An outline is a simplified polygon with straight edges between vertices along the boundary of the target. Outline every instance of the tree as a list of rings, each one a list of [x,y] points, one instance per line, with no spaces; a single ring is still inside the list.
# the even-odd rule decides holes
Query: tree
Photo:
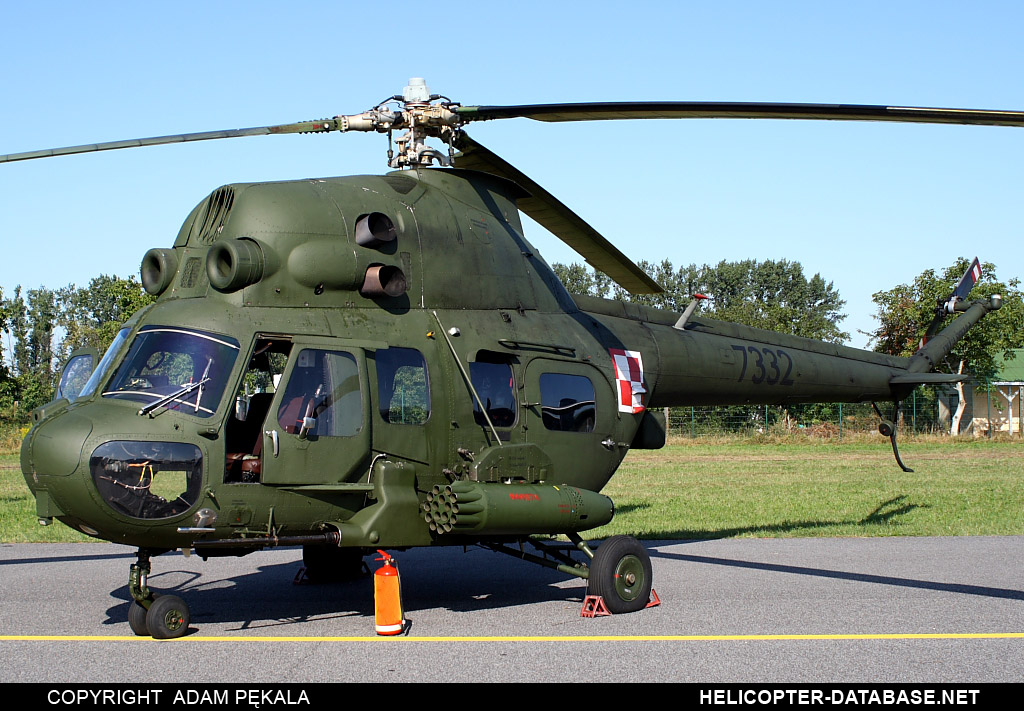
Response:
[[[839,324],[845,317],[841,310],[845,304],[831,282],[826,283],[819,273],[807,280],[799,262],[746,260],[739,262],[721,262],[707,274],[707,294],[713,302],[715,317],[767,329],[839,344],[849,338],[849,333],[840,330]]]
[[[656,264],[642,261],[637,264],[663,286],[665,293],[656,295],[631,295],[615,285],[612,296],[619,300],[636,302],[680,313],[698,292],[710,297],[700,311],[711,317],[766,329],[837,343],[845,341],[850,336],[837,325],[846,317],[840,310],[845,304],[831,282],[827,282],[817,273],[808,281],[799,262],[784,260],[721,262],[715,267],[690,265],[676,269],[668,259]],[[568,265],[554,264],[554,270],[570,292],[605,297],[609,278],[579,264]]]
[[[11,298],[3,301],[5,327],[10,336],[10,350],[14,372],[2,389],[4,402],[2,406],[5,412],[28,412],[49,400],[53,390],[54,342],[58,306],[55,292],[46,288],[32,289],[24,293],[19,285]]]
[[[1003,296],[1003,307],[980,320],[953,349],[938,370],[949,373],[969,373],[982,382],[989,379],[996,373],[998,355],[1008,360],[1014,357],[1013,349],[1024,347],[1024,295],[1018,288],[1021,282],[1016,278],[1003,282],[998,280],[994,263],[983,263],[981,277],[968,298],[973,300],[999,294]],[[873,299],[878,307],[877,318],[881,325],[871,334],[875,350],[897,356],[910,356],[916,352],[936,312],[936,305],[948,298],[969,265],[969,260],[961,258],[939,274],[933,269],[926,270],[910,284],[901,284],[892,289],[874,294]],[[953,420],[951,434],[959,432],[959,420],[966,405],[962,385],[957,387],[959,402]]]
[[[60,310],[59,325],[65,329],[66,333],[59,350],[62,361],[76,348],[92,347],[103,353],[112,341],[123,324],[139,309],[152,303],[156,298],[145,292],[134,276],[124,279],[114,276],[102,275],[91,280],[86,287],[67,286],[59,291]]]
[[[17,384],[4,359],[2,349],[0,349],[0,422],[6,421],[14,414],[17,397]],[[3,292],[0,288],[0,333],[8,333],[10,307],[7,300],[3,298]]]
[[[567,265],[555,263],[552,270],[570,293],[607,297],[612,287],[611,279],[603,273],[579,263]]]
[[[56,291],[45,288],[23,290],[19,285],[9,299],[0,298],[0,331],[6,332],[10,367],[0,359],[0,419],[21,420],[33,409],[49,401],[53,395],[55,370],[72,350],[88,346],[104,352],[121,326],[135,311],[153,301],[133,277],[126,279],[103,275],[92,280],[87,287],[79,288],[72,285]]]

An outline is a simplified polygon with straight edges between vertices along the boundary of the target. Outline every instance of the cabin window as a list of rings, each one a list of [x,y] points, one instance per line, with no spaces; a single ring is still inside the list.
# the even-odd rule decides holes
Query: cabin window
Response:
[[[542,420],[545,427],[549,430],[573,432],[592,432],[595,426],[596,414],[595,390],[592,382],[588,377],[558,373],[542,373],[539,378],[541,397]]]
[[[362,405],[358,367],[355,357],[348,353],[304,348],[298,354],[278,410],[278,420],[282,428],[290,434],[301,434],[311,437],[341,437],[354,435],[360,431],[362,424]]]
[[[473,385],[480,399],[474,402],[474,417],[478,425],[487,427],[487,421],[481,409],[481,402],[495,427],[511,427],[515,424],[517,417],[514,376],[511,364],[507,362],[494,362],[480,360],[470,363],[470,374]]]
[[[430,397],[426,363],[422,354],[416,349],[394,347],[376,351],[376,366],[380,415],[385,422],[397,424],[423,424],[428,420],[430,413]]]

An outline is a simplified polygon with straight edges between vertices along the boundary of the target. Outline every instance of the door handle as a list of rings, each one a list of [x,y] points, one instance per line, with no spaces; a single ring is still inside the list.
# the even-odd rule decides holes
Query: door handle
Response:
[[[279,433],[275,430],[268,430],[264,433],[271,437],[272,443],[272,448],[274,458],[278,457],[279,451]]]

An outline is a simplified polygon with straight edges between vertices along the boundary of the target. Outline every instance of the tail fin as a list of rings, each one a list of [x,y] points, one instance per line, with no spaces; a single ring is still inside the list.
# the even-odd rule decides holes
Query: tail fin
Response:
[[[957,304],[965,300],[982,275],[982,270],[978,259],[976,256],[947,300],[939,300],[936,311],[936,315],[927,330],[919,345],[919,350],[924,347],[938,331],[946,316],[955,312]]]
[[[908,373],[926,373],[935,368],[939,361],[946,356],[965,335],[969,329],[987,314],[1000,308],[1003,302],[1000,295],[993,295],[986,299],[980,299],[969,302],[957,301],[953,310],[961,314],[950,325],[932,338],[912,356],[908,368]]]

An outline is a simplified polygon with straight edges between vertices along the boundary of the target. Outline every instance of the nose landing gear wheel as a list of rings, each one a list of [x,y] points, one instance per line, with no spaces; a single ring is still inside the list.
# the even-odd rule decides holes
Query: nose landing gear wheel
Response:
[[[602,597],[609,612],[616,614],[637,611],[647,606],[652,589],[652,568],[650,558],[645,548],[636,539],[629,536],[613,536],[602,543],[597,549],[591,562],[588,583],[588,594]]]
[[[153,639],[171,639],[181,637],[187,632],[190,621],[190,614],[187,604],[180,598],[171,594],[157,598],[151,605],[146,616],[146,625]]]
[[[131,600],[128,613],[128,623],[133,633],[137,636],[151,636],[146,622],[148,611],[145,607],[136,600]]]
[[[148,609],[137,600],[133,600],[129,605],[128,619],[129,625],[133,633],[138,636],[142,636],[146,637],[151,636],[147,622]],[[152,600],[161,597],[161,593],[151,592]]]

